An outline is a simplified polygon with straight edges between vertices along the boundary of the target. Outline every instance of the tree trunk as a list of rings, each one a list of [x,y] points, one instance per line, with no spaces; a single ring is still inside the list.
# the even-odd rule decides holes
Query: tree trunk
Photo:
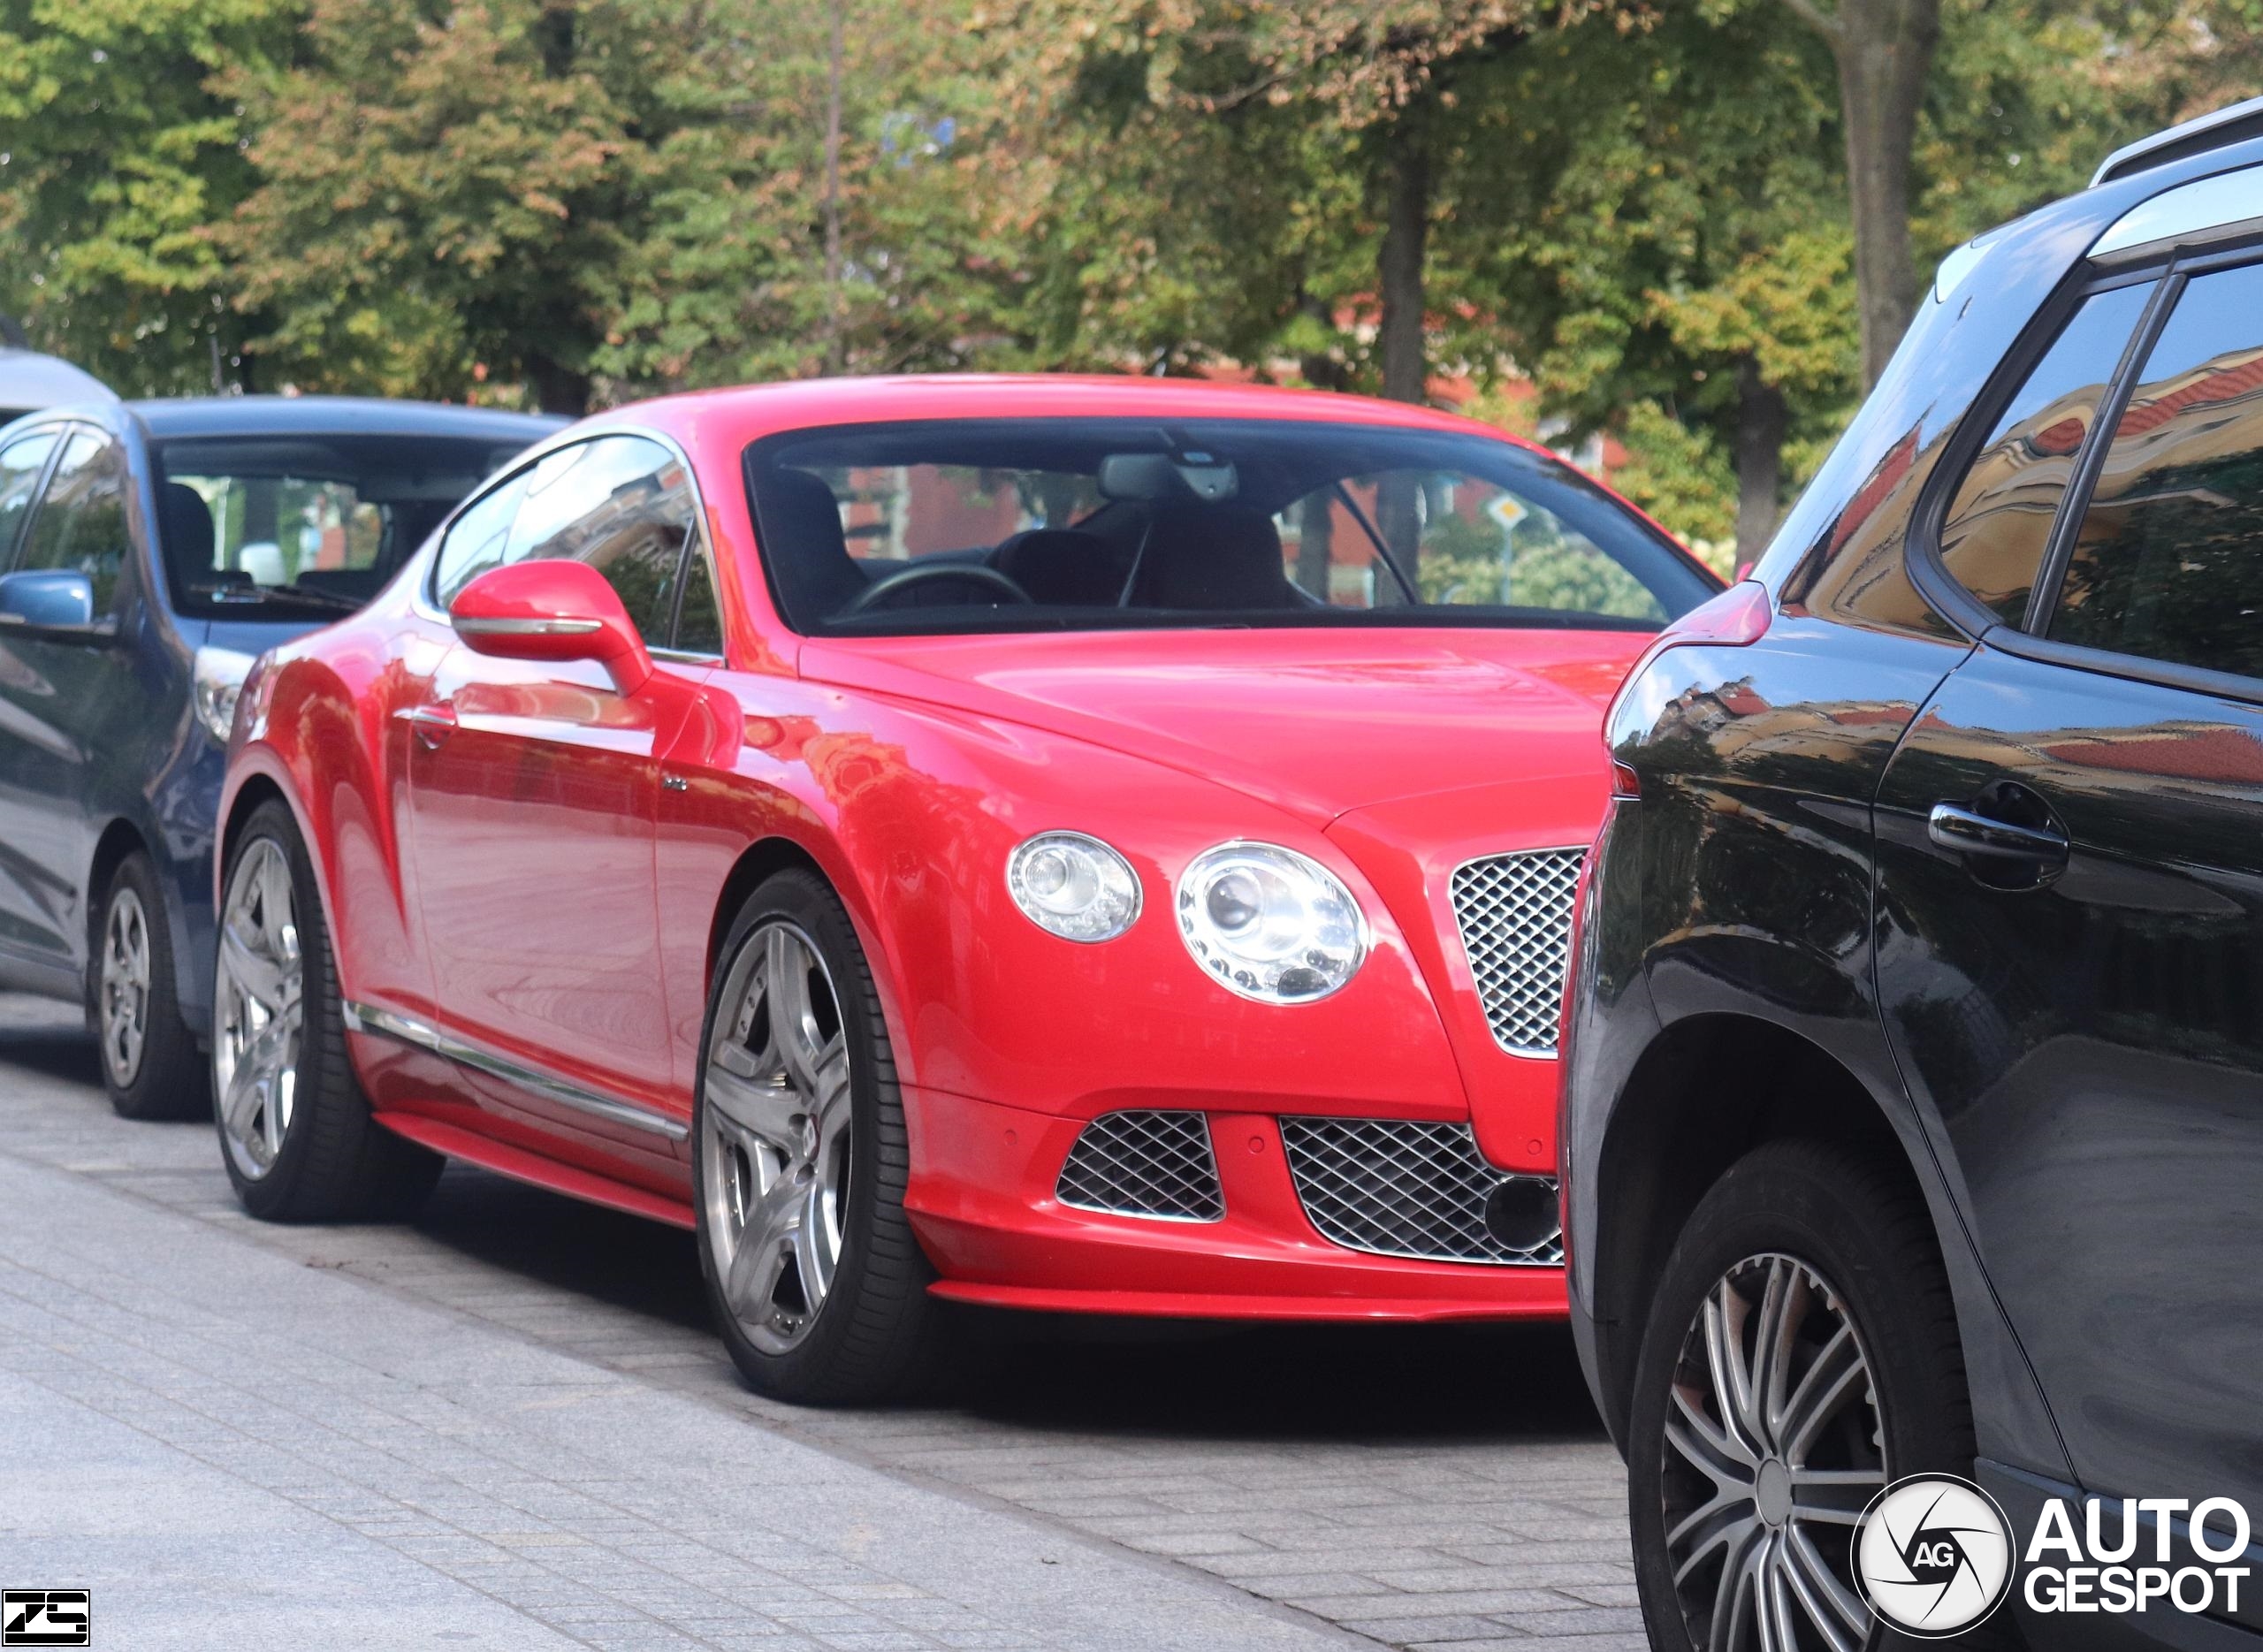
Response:
[[[1916,121],[1939,41],[1940,0],[1840,0],[1835,15],[1825,15],[1811,0],[1790,0],[1794,10],[1820,29],[1832,48],[1839,72],[1854,241],[1864,389],[1878,383],[1913,313],[1921,290],[1909,239],[1911,156]]]
[[[1734,443],[1734,457],[1739,498],[1736,532],[1736,561],[1740,568],[1759,559],[1777,527],[1787,408],[1781,389],[1763,380],[1756,362],[1748,355],[1740,362],[1738,371],[1738,408]]]
[[[1430,193],[1429,161],[1421,121],[1412,112],[1398,122],[1387,139],[1384,230],[1378,266],[1381,312],[1378,342],[1382,372],[1382,392],[1385,398],[1418,404],[1427,400],[1428,364],[1424,328],[1426,245]]]
[[[579,417],[588,413],[591,383],[591,376],[545,358],[530,358],[525,364],[526,375],[535,391],[540,411]]]

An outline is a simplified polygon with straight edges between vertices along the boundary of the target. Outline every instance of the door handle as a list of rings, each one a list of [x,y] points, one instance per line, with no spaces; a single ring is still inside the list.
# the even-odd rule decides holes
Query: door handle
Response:
[[[2056,831],[2013,824],[1945,801],[1933,805],[1928,819],[1928,837],[1935,845],[1962,855],[2065,864],[2069,853],[2069,840]]]
[[[453,707],[446,703],[416,705],[396,712],[397,718],[409,724],[416,739],[427,750],[437,750],[459,725]]]

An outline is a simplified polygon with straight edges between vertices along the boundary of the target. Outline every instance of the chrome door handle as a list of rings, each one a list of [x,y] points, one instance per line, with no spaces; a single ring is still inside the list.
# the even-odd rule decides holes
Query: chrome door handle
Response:
[[[416,738],[429,750],[437,750],[459,725],[452,707],[444,703],[415,705],[395,712],[396,718],[409,724]]]
[[[1960,855],[2065,863],[2069,852],[2069,841],[2058,832],[2012,824],[1947,802],[1934,804],[1928,818],[1928,837],[1935,845]]]

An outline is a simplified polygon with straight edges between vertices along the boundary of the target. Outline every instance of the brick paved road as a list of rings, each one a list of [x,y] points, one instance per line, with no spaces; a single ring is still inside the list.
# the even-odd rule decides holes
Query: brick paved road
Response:
[[[1471,1652],[1545,1640],[1591,1652],[1639,1648],[1618,1465],[1588,1406],[1562,1333],[1512,1329],[1231,1329],[992,1318],[977,1322],[967,1371],[932,1405],[873,1414],[800,1412],[747,1394],[705,1323],[689,1237],[456,1167],[413,1226],[278,1229],[240,1215],[208,1126],[127,1125],[110,1114],[66,1011],[0,1000],[0,1585],[99,1580],[100,1645],[408,1645],[439,1641],[491,1646],[1297,1648],[1379,1643]]]

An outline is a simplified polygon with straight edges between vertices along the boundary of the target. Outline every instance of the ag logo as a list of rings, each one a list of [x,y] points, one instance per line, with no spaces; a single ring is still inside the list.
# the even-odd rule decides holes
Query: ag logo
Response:
[[[1947,1475],[1918,1475],[1895,1481],[1870,1504],[1857,1525],[1854,1547],[1855,1576],[1871,1612],[1889,1625],[1919,1638],[1941,1638],[1962,1632],[1986,1618],[2008,1595],[2013,1576],[2009,1522],[1992,1496],[1967,1481]]]

